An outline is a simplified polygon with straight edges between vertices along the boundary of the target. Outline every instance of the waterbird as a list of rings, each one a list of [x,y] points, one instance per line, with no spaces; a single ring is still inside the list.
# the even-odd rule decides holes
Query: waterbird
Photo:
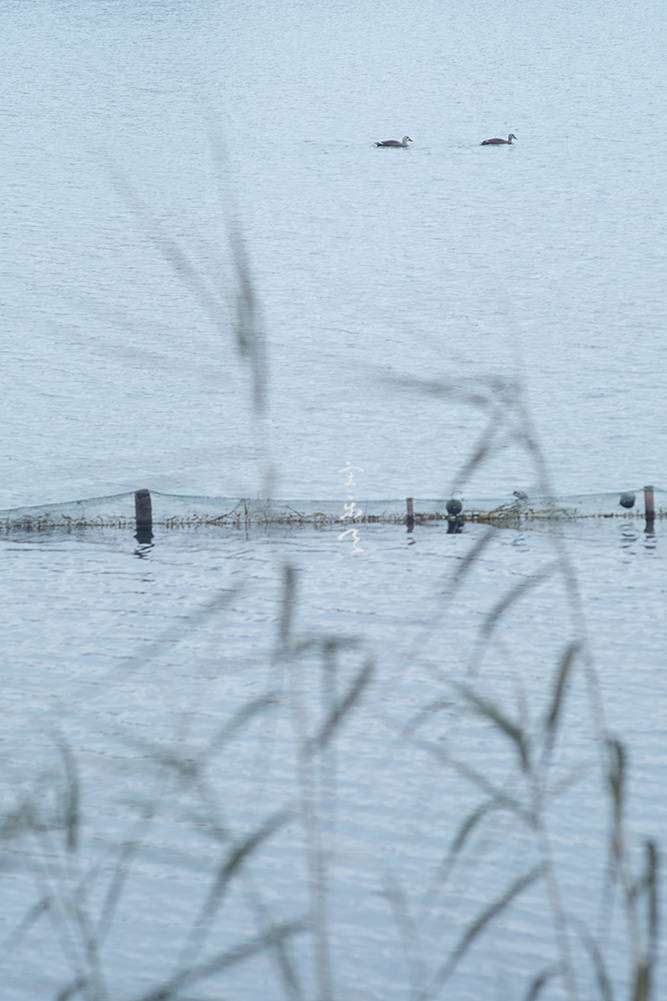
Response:
[[[376,141],[375,144],[376,147],[392,147],[407,148],[407,144],[414,141],[408,136],[403,136],[401,141],[396,140]]]
[[[510,133],[507,139],[499,138],[492,138],[481,141],[481,145],[493,145],[512,144],[512,141],[518,138],[512,133]]]

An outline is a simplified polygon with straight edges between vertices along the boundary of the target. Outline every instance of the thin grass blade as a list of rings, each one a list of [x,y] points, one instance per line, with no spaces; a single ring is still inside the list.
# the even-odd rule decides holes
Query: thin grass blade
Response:
[[[624,745],[617,739],[609,737],[606,742],[608,755],[608,766],[607,779],[611,794],[613,810],[612,841],[612,850],[614,857],[619,858],[622,851],[622,825],[625,800],[625,774],[626,770]]]
[[[514,900],[544,874],[544,866],[541,864],[519,878],[499,897],[483,910],[479,916],[468,927],[447,959],[434,973],[429,984],[418,996],[418,1001],[425,1001],[430,997],[434,997],[444,985],[472,944],[491,922],[511,904]]]
[[[561,973],[561,969],[560,965],[554,965],[543,970],[536,976],[533,979],[529,985],[524,1001],[536,1001],[536,1000],[550,981]]]
[[[79,978],[64,986],[56,996],[55,1001],[67,1001],[78,996],[81,997],[86,997],[87,990],[89,985],[85,978]]]
[[[50,908],[50,902],[48,898],[43,898],[29,908],[14,930],[7,937],[0,945],[1,950],[8,953],[18,945],[24,936],[39,919]]]
[[[215,914],[220,908],[230,881],[236,872],[260,845],[293,818],[293,812],[289,810],[282,810],[273,814],[267,820],[234,846],[223,860],[205,901],[194,923],[183,953],[184,957],[190,953],[190,964],[192,958],[202,947]]]
[[[428,910],[432,904],[438,889],[445,883],[459,855],[470,837],[484,818],[493,810],[498,808],[498,804],[491,802],[484,802],[463,819],[453,839],[448,852],[440,866],[430,888],[427,892],[424,899],[424,910]]]
[[[298,934],[306,932],[309,927],[308,922],[300,920],[275,924],[271,929],[231,949],[223,951],[212,958],[194,967],[181,971],[157,988],[137,997],[134,1001],[171,1001],[182,995],[183,989],[202,981],[208,980],[214,976],[259,954],[275,947],[278,942],[283,942]]]
[[[278,636],[280,649],[284,652],[288,650],[290,645],[293,625],[293,618],[296,601],[296,587],[297,571],[287,563],[283,568],[283,580],[282,601]]]
[[[60,734],[56,734],[54,739],[62,757],[65,775],[65,780],[63,808],[67,851],[72,854],[78,850],[81,823],[80,802],[80,785],[76,760],[68,743]]]
[[[318,733],[306,743],[306,753],[311,753],[316,750],[321,750],[326,746],[342,721],[358,701],[372,678],[376,664],[372,658],[368,658],[363,667],[353,681],[344,697],[336,703]]]
[[[530,769],[530,748],[529,743],[521,727],[504,714],[497,704],[483,697],[468,686],[462,685],[455,685],[456,689],[461,693],[471,707],[481,716],[485,718],[508,737],[514,745],[519,755],[522,769],[527,773]]]
[[[575,641],[568,645],[560,661],[552,695],[551,704],[546,720],[546,724],[549,731],[555,731],[559,718],[566,686],[570,672],[580,648],[580,641]]]
[[[242,726],[267,709],[274,706],[278,697],[278,693],[274,691],[268,691],[267,693],[249,701],[236,712],[213,737],[209,745],[209,751],[218,751],[227,743]]]
[[[585,926],[582,925],[579,932],[581,940],[589,955],[594,969],[599,994],[603,1001],[614,1001],[614,995],[611,981],[607,971],[602,953],[598,945]]]
[[[533,827],[535,821],[532,812],[526,809],[518,799],[509,795],[497,787],[482,774],[470,766],[454,757],[441,747],[430,742],[424,741],[417,741],[417,746],[421,747],[451,767],[486,794],[496,807],[504,808],[517,815],[523,821]]]
[[[544,581],[550,578],[559,569],[559,565],[555,560],[541,569],[521,580],[505,594],[487,614],[481,627],[482,634],[488,638],[498,622],[508,610],[526,594],[536,588]]]

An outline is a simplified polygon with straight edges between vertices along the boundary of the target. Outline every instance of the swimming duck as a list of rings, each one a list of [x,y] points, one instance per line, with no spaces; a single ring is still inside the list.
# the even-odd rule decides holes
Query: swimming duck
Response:
[[[512,133],[510,133],[507,139],[499,138],[493,138],[487,139],[481,142],[481,145],[491,145],[512,144],[512,141],[518,138]]]
[[[398,147],[407,148],[407,144],[414,141],[408,136],[404,136],[401,141],[394,140],[378,141],[375,143],[376,147]]]

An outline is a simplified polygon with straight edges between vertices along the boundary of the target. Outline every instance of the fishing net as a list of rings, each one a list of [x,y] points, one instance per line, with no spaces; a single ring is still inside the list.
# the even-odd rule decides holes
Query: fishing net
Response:
[[[463,496],[447,499],[423,499],[417,498],[357,500],[330,499],[326,500],[241,498],[169,494],[144,490],[100,497],[0,511],[0,528],[6,532],[14,530],[40,531],[110,527],[133,528],[139,522],[173,529],[201,526],[249,526],[365,523],[448,522],[452,520],[503,523],[590,518],[663,518],[667,513],[667,491],[651,487],[634,490],[552,497],[531,495],[517,489],[507,498],[476,499]]]

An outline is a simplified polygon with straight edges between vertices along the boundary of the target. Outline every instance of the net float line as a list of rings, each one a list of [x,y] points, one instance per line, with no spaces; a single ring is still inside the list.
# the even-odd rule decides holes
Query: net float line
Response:
[[[35,532],[97,528],[135,529],[141,541],[150,541],[154,527],[173,529],[207,526],[234,527],[286,525],[402,524],[413,530],[417,525],[442,522],[451,531],[460,531],[466,522],[506,525],[591,518],[643,518],[648,525],[667,516],[667,492],[649,485],[637,490],[556,497],[534,496],[517,489],[506,499],[474,499],[463,496],[446,499],[421,499],[417,498],[356,500],[353,505],[342,499],[324,500],[241,498],[168,494],[143,488],[132,492],[0,511],[0,530]]]

